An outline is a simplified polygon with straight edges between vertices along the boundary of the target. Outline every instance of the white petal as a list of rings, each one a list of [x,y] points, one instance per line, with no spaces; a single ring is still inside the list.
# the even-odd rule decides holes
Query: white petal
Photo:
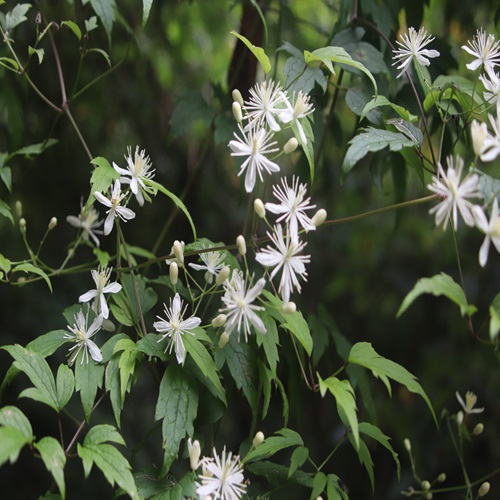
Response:
[[[115,216],[114,211],[110,211],[106,218],[104,226],[104,233],[105,235],[109,235],[113,229],[114,221]]]
[[[95,290],[90,290],[84,294],[79,297],[79,302],[87,302],[97,296],[97,290],[93,289]]]
[[[109,284],[103,288],[103,293],[117,293],[122,290],[122,285],[116,282],[114,282]]]
[[[95,190],[94,195],[95,197],[99,202],[108,207],[111,207],[111,201],[99,192]]]
[[[87,346],[92,358],[95,362],[101,362],[103,358],[100,350],[95,343],[91,340],[87,340]]]

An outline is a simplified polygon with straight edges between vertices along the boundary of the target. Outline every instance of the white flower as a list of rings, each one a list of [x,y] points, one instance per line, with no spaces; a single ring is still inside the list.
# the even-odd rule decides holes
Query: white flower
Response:
[[[302,119],[314,111],[313,105],[309,102],[310,96],[301,91],[300,90],[296,96],[294,92],[294,99],[295,103],[293,107],[283,92],[284,102],[287,109],[281,112],[279,116],[281,121],[284,123],[294,123],[297,127],[302,145],[307,145],[307,139],[304,130],[300,121]]]
[[[270,276],[272,280],[281,268],[282,274],[278,291],[281,293],[282,299],[285,304],[289,302],[291,293],[295,287],[300,294],[301,287],[297,277],[298,274],[305,282],[307,274],[304,264],[310,263],[310,256],[299,255],[307,244],[304,242],[294,241],[289,235],[288,231],[284,240],[282,226],[278,224],[275,228],[273,234],[267,233],[276,248],[269,246],[256,254],[256,261],[262,265],[269,268],[274,268]]]
[[[486,31],[478,29],[476,34],[472,41],[468,41],[469,47],[465,45],[461,48],[476,58],[465,66],[473,71],[483,65],[486,71],[490,74],[494,73],[494,67],[500,63],[500,42],[495,40],[495,36],[492,34],[486,35]]]
[[[215,500],[239,500],[246,491],[246,485],[244,481],[243,468],[238,456],[232,457],[231,451],[226,455],[225,446],[220,459],[215,449],[213,451],[213,457],[205,457],[201,460],[203,467],[203,474],[199,475],[201,483],[197,488],[196,493],[201,497],[213,495]]]
[[[263,180],[262,171],[265,170],[269,173],[280,171],[280,167],[265,156],[279,151],[279,148],[273,148],[278,143],[275,141],[271,142],[273,134],[267,131],[263,128],[251,128],[246,136],[240,125],[239,127],[242,137],[241,139],[235,132],[236,140],[231,140],[228,145],[232,151],[231,155],[247,157],[244,161],[237,176],[240,176],[246,169],[245,184],[245,188],[247,192],[251,192],[255,185],[257,173],[261,181]]]
[[[443,229],[446,229],[450,217],[452,220],[453,226],[456,232],[458,225],[458,220],[457,209],[468,226],[474,226],[474,219],[471,212],[472,204],[467,198],[481,197],[478,188],[478,178],[477,174],[469,174],[461,181],[463,167],[464,163],[461,157],[457,155],[454,166],[453,156],[447,156],[447,162],[448,168],[446,173],[439,162],[438,167],[438,176],[433,176],[433,182],[427,186],[429,190],[433,191],[443,198],[441,202],[430,210],[429,213],[436,213],[435,219],[437,227],[443,223]]]
[[[126,184],[130,184],[130,189],[135,196],[140,206],[144,206],[144,196],[143,192],[148,192],[148,189],[144,182],[144,179],[150,179],[154,177],[154,170],[151,170],[152,165],[148,155],[147,157],[144,149],[140,151],[138,145],[136,147],[134,159],[133,160],[130,145],[127,149],[128,153],[125,157],[128,169],[123,169],[119,167],[113,162],[114,169],[121,175],[120,182]]]
[[[294,176],[292,180],[292,187],[288,186],[286,178],[282,179],[281,185],[273,185],[273,194],[281,202],[280,204],[266,203],[264,208],[275,214],[282,214],[277,220],[278,223],[284,220],[288,225],[291,236],[294,241],[298,241],[298,225],[300,224],[306,231],[315,230],[316,228],[311,219],[306,215],[305,211],[313,209],[317,206],[309,204],[310,198],[305,198],[307,191],[306,184],[299,184],[299,178]]]
[[[189,263],[189,266],[196,270],[206,270],[205,279],[208,284],[212,284],[214,277],[217,275],[224,265],[225,255],[217,250],[212,252],[202,252],[199,256],[204,263],[204,265]]]
[[[93,309],[97,314],[102,313],[103,318],[106,319],[109,317],[109,310],[104,293],[105,294],[110,293],[117,293],[123,288],[118,282],[108,283],[112,269],[106,267],[102,268],[99,266],[98,270],[92,270],[91,273],[93,279],[96,285],[96,289],[92,289],[79,297],[79,302],[87,302],[94,299]]]
[[[244,104],[244,108],[247,113],[245,117],[249,122],[245,127],[245,131],[253,127],[263,126],[265,121],[271,130],[275,132],[281,129],[275,117],[283,110],[283,105],[286,99],[286,95],[282,90],[280,84],[273,81],[265,81],[250,89],[250,100]]]
[[[125,197],[125,193],[121,193],[121,187],[120,182],[117,178],[115,182],[110,200],[98,191],[94,192],[95,198],[101,203],[109,208],[104,226],[104,234],[107,235],[112,231],[115,217],[119,216],[124,221],[132,219],[135,217],[135,213],[130,209],[120,206],[121,201]]]
[[[154,323],[153,326],[159,333],[165,333],[158,342],[160,342],[169,336],[170,340],[166,350],[171,353],[174,346],[177,360],[179,364],[184,363],[186,352],[182,338],[185,333],[193,335],[195,334],[191,331],[199,326],[201,322],[200,318],[193,316],[183,321],[183,316],[187,307],[182,308],[182,302],[178,293],[176,293],[173,300],[171,299],[169,309],[164,303],[164,310],[167,317],[167,320],[157,316],[160,321]]]
[[[69,349],[69,353],[73,353],[68,363],[72,367],[82,348],[84,349],[84,354],[82,357],[81,362],[82,364],[85,357],[88,364],[88,355],[89,351],[93,360],[97,362],[101,362],[103,358],[100,350],[97,346],[91,339],[100,329],[104,318],[102,314],[99,314],[94,320],[91,325],[87,329],[87,316],[86,318],[81,310],[74,316],[75,323],[73,328],[68,325],[67,327],[72,333],[65,333],[63,338],[76,343],[74,346]]]
[[[393,50],[394,54],[393,58],[395,61],[392,65],[400,64],[396,67],[401,72],[396,76],[398,78],[403,75],[415,57],[421,66],[429,66],[430,62],[428,58],[438,57],[441,54],[435,50],[424,49],[424,47],[434,40],[434,37],[427,35],[427,31],[422,27],[418,32],[412,27],[409,27],[408,33],[404,33],[401,37],[402,41],[396,40],[396,43],[401,47]]]
[[[85,211],[83,206],[79,215],[77,216],[67,216],[66,220],[73,226],[82,229],[83,238],[88,241],[90,236],[98,248],[100,243],[95,234],[102,234],[102,231],[96,229],[102,225],[103,221],[98,220],[98,212],[92,207]]]
[[[473,120],[471,124],[471,135],[474,153],[479,157],[483,151],[486,138],[488,137],[488,131],[487,126],[485,122],[480,122]]]
[[[495,196],[491,212],[490,220],[488,220],[481,207],[477,205],[473,206],[473,213],[476,225],[486,236],[480,248],[479,257],[480,266],[484,267],[487,262],[490,244],[492,241],[499,254],[500,252],[500,221],[497,198]]]
[[[477,397],[472,391],[467,391],[465,403],[463,400],[458,391],[456,393],[456,397],[458,401],[462,407],[466,415],[471,414],[476,414],[484,412],[484,408],[474,408],[477,401]]]
[[[254,326],[256,330],[262,333],[266,333],[266,328],[261,318],[257,315],[255,311],[260,311],[265,308],[253,304],[262,291],[265,285],[265,281],[262,277],[251,289],[247,290],[247,282],[243,278],[243,272],[234,269],[231,280],[224,283],[225,295],[221,298],[226,307],[220,309],[220,312],[225,313],[227,320],[225,326],[229,335],[236,327],[238,332],[238,339],[242,326],[246,341],[250,332],[250,323]]]
[[[483,94],[485,99],[489,104],[493,104],[497,103],[500,95],[500,78],[498,73],[490,72],[492,73],[484,74],[480,75],[479,78],[483,84],[486,90]]]
[[[485,162],[489,162],[495,160],[500,154],[500,100],[497,104],[497,114],[496,118],[490,114],[489,117],[490,122],[493,129],[494,134],[487,133],[485,139],[484,137],[483,145],[481,150],[480,159]]]

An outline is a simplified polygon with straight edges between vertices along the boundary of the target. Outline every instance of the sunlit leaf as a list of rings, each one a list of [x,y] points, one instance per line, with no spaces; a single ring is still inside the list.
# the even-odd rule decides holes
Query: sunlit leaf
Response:
[[[234,31],[231,31],[230,33],[240,39],[247,47],[257,59],[262,66],[265,74],[267,74],[271,69],[271,64],[269,58],[263,49],[254,45],[245,37],[241,35]]]
[[[80,40],[82,39],[82,34],[80,29],[76,23],[72,21],[68,20],[70,21],[63,21],[61,22],[61,26],[66,26],[74,33],[76,37]]]
[[[246,464],[258,460],[263,460],[272,456],[281,450],[294,446],[303,446],[303,441],[300,435],[296,432],[288,428],[284,428],[274,433],[277,434],[265,439],[257,448],[256,448],[251,451],[243,458],[242,462]]]

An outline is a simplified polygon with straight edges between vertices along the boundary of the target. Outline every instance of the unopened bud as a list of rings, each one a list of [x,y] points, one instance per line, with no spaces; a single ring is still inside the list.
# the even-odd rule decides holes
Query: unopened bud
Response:
[[[229,276],[230,270],[229,266],[224,266],[220,271],[216,279],[216,285],[219,286],[223,284]]]
[[[23,276],[22,276],[18,278],[17,283],[18,285],[23,286],[26,282],[26,278]]]
[[[254,210],[257,215],[261,218],[265,218],[266,214],[266,211],[263,203],[261,199],[257,198],[254,202]]]
[[[265,437],[263,433],[264,432],[258,431],[255,435],[253,441],[253,446],[256,447],[260,445],[264,441]]]
[[[177,284],[178,278],[178,266],[176,262],[172,262],[169,267],[169,275],[171,283],[175,286]]]
[[[472,432],[474,436],[477,436],[481,434],[484,430],[484,425],[481,423],[477,423]]]
[[[293,152],[297,149],[298,145],[298,142],[296,138],[294,137],[293,137],[285,144],[283,149],[285,154],[289,154]]]
[[[430,492],[426,494],[425,499],[426,500],[432,500],[433,496],[434,495]]]
[[[431,486],[429,481],[425,480],[423,482],[422,480],[421,486],[424,492],[425,491],[429,491]]]
[[[15,208],[16,214],[18,218],[21,218],[23,214],[23,206],[21,201],[17,200],[15,203]]]
[[[411,450],[411,443],[409,439],[407,438],[404,439],[404,444],[405,448],[407,451],[408,452],[412,451]]]
[[[488,134],[487,126],[485,122],[480,123],[474,119],[471,124],[471,133],[472,143],[474,152],[478,157],[482,153],[483,147]]]
[[[458,411],[456,416],[457,424],[457,425],[461,425],[463,423],[464,417],[464,413],[462,411]]]
[[[446,481],[446,474],[444,473],[440,473],[437,478],[437,482],[443,483],[442,482]]]
[[[25,234],[26,232],[26,222],[25,218],[21,218],[19,221],[19,227],[22,234]]]
[[[296,305],[294,302],[290,301],[282,306],[282,312],[285,314],[292,314],[296,312]]]
[[[49,231],[53,229],[57,226],[57,219],[56,217],[52,217],[50,221],[49,220],[48,229]]]
[[[312,219],[312,222],[315,227],[319,227],[320,226],[325,222],[327,215],[327,213],[325,209],[319,209],[314,215]]]
[[[199,460],[201,453],[201,449],[200,444],[198,440],[192,441],[190,437],[187,442],[190,461],[190,466],[193,471],[197,470],[199,466]]]
[[[226,331],[224,331],[220,337],[218,345],[219,348],[221,349],[228,343],[230,335],[231,334]]]
[[[236,101],[234,101],[232,105],[232,109],[233,115],[236,121],[241,124],[243,118],[241,105]]]
[[[242,105],[243,107],[244,102],[241,94],[239,90],[238,89],[234,89],[232,92],[232,96],[233,100],[239,103],[241,107]]]
[[[216,328],[220,327],[224,325],[227,319],[226,315],[222,314],[219,314],[217,317],[212,320],[212,326]]]
[[[103,319],[103,321],[101,327],[104,330],[110,332],[114,332],[116,328],[115,325],[111,320],[107,319]]]
[[[180,241],[176,240],[175,239],[173,246],[173,248],[174,254],[180,266],[184,264],[184,251],[183,246]]]
[[[490,490],[490,483],[488,482],[483,482],[478,491],[478,496],[481,497],[482,497],[488,494]]]
[[[247,250],[246,246],[246,242],[243,236],[241,235],[240,234],[237,238],[236,242],[239,253],[243,256],[245,255]]]

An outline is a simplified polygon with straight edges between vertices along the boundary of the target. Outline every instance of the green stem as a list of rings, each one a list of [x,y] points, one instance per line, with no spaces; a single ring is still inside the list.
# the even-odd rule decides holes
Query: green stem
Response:
[[[332,457],[345,440],[347,436],[346,433],[339,442],[334,448],[320,465],[317,469],[318,473],[323,468]]]

